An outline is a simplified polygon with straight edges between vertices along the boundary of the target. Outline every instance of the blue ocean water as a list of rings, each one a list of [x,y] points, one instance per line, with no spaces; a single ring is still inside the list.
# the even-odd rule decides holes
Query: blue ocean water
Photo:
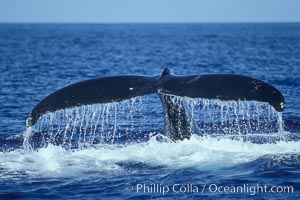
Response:
[[[300,199],[300,144],[299,140],[300,126],[299,112],[300,108],[300,24],[289,24],[0,24],[0,79],[1,83],[0,100],[0,199],[167,199],[186,199],[195,198],[214,199],[218,198],[227,199]],[[189,74],[228,73],[247,75],[264,81],[278,88],[286,99],[286,108],[283,113],[284,133],[280,133],[284,139],[267,142],[257,142],[227,137],[211,137],[195,135],[189,140],[173,143],[163,136],[163,117],[161,104],[156,96],[151,96],[144,99],[138,98],[133,101],[125,102],[120,108],[106,107],[105,117],[90,108],[91,117],[83,123],[95,120],[98,116],[110,120],[110,111],[121,111],[122,117],[118,118],[118,126],[126,127],[132,137],[123,138],[118,142],[100,143],[90,146],[84,145],[86,135],[85,130],[79,138],[75,146],[57,141],[52,144],[44,143],[47,135],[43,133],[31,138],[29,142],[35,148],[31,149],[24,148],[25,121],[32,108],[47,95],[69,84],[88,79],[104,76],[129,74],[146,75],[158,75],[165,66],[171,67],[175,74],[185,75]],[[115,133],[112,125],[105,121],[101,132],[108,133],[102,137]],[[47,134],[55,134],[57,130],[51,130],[52,119],[45,118],[40,126],[49,126]],[[264,121],[260,127],[266,127],[263,131],[268,132],[270,122]],[[266,191],[255,191],[255,186],[266,187]],[[264,137],[268,133],[258,133],[252,137]],[[141,117],[134,118],[130,113],[132,110]],[[277,136],[276,130],[271,130],[271,135]]]

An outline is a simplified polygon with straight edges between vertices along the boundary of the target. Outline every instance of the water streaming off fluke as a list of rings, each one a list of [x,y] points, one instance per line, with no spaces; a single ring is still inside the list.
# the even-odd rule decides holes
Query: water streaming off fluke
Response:
[[[61,110],[43,115],[33,127],[28,128],[25,132],[24,142],[23,146],[27,149],[32,149],[44,147],[50,144],[58,145],[64,147],[65,149],[84,148],[99,144],[125,144],[148,141],[151,136],[156,134],[163,133],[164,129],[164,124],[162,108],[156,95],[149,95],[151,96],[138,97],[119,102],[100,104],[88,105]],[[260,142],[268,142],[275,135],[277,140],[283,140],[284,133],[283,126],[282,115],[269,105],[265,103],[250,101],[226,101],[190,98],[186,97],[172,96],[172,101],[177,105],[184,108],[190,129],[195,134],[202,136],[227,137],[252,140],[258,136],[267,136],[268,139]],[[173,112],[181,112],[177,110]]]

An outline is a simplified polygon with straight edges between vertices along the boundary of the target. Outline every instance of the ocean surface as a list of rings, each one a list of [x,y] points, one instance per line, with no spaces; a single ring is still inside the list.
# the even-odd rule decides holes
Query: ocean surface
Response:
[[[214,199],[300,199],[300,23],[249,24],[0,24],[0,199]],[[268,105],[255,102],[222,102],[217,100],[193,99],[178,97],[190,114],[190,121],[197,130],[190,140],[174,142],[167,138],[164,133],[163,108],[156,94],[130,99],[122,102],[85,106],[49,113],[42,117],[34,127],[26,130],[25,121],[33,107],[49,94],[69,84],[88,79],[106,76],[131,74],[138,75],[159,75],[164,67],[170,67],[177,75],[221,73],[230,73],[250,76],[264,81],[278,88],[285,98],[286,107],[283,113],[278,113]]]

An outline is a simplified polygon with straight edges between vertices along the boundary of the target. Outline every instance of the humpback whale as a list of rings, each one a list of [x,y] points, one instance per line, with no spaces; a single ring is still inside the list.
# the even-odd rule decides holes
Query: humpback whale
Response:
[[[164,111],[165,133],[173,140],[182,140],[191,136],[191,131],[186,118],[184,107],[174,103],[173,98],[176,96],[195,98],[214,99],[219,99],[224,101],[235,100],[265,102],[272,106],[276,111],[281,112],[284,110],[285,102],[283,95],[274,87],[260,80],[246,76],[231,74],[209,74],[180,76],[174,75],[169,68],[164,68],[161,74],[156,76],[133,76],[129,75],[104,77],[88,80],[69,85],[51,94],[45,98],[34,107],[26,121],[26,126],[29,127],[34,125],[42,115],[48,112],[53,112],[62,109],[84,105],[102,103],[117,102],[138,96],[142,96],[154,93],[158,94],[162,103]]]

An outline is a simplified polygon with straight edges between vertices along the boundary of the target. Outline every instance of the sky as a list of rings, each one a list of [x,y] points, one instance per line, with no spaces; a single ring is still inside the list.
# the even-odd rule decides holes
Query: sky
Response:
[[[0,0],[0,22],[28,22],[39,23],[48,22],[53,23],[57,22],[62,23],[144,23],[185,22],[300,22],[300,0]]]

